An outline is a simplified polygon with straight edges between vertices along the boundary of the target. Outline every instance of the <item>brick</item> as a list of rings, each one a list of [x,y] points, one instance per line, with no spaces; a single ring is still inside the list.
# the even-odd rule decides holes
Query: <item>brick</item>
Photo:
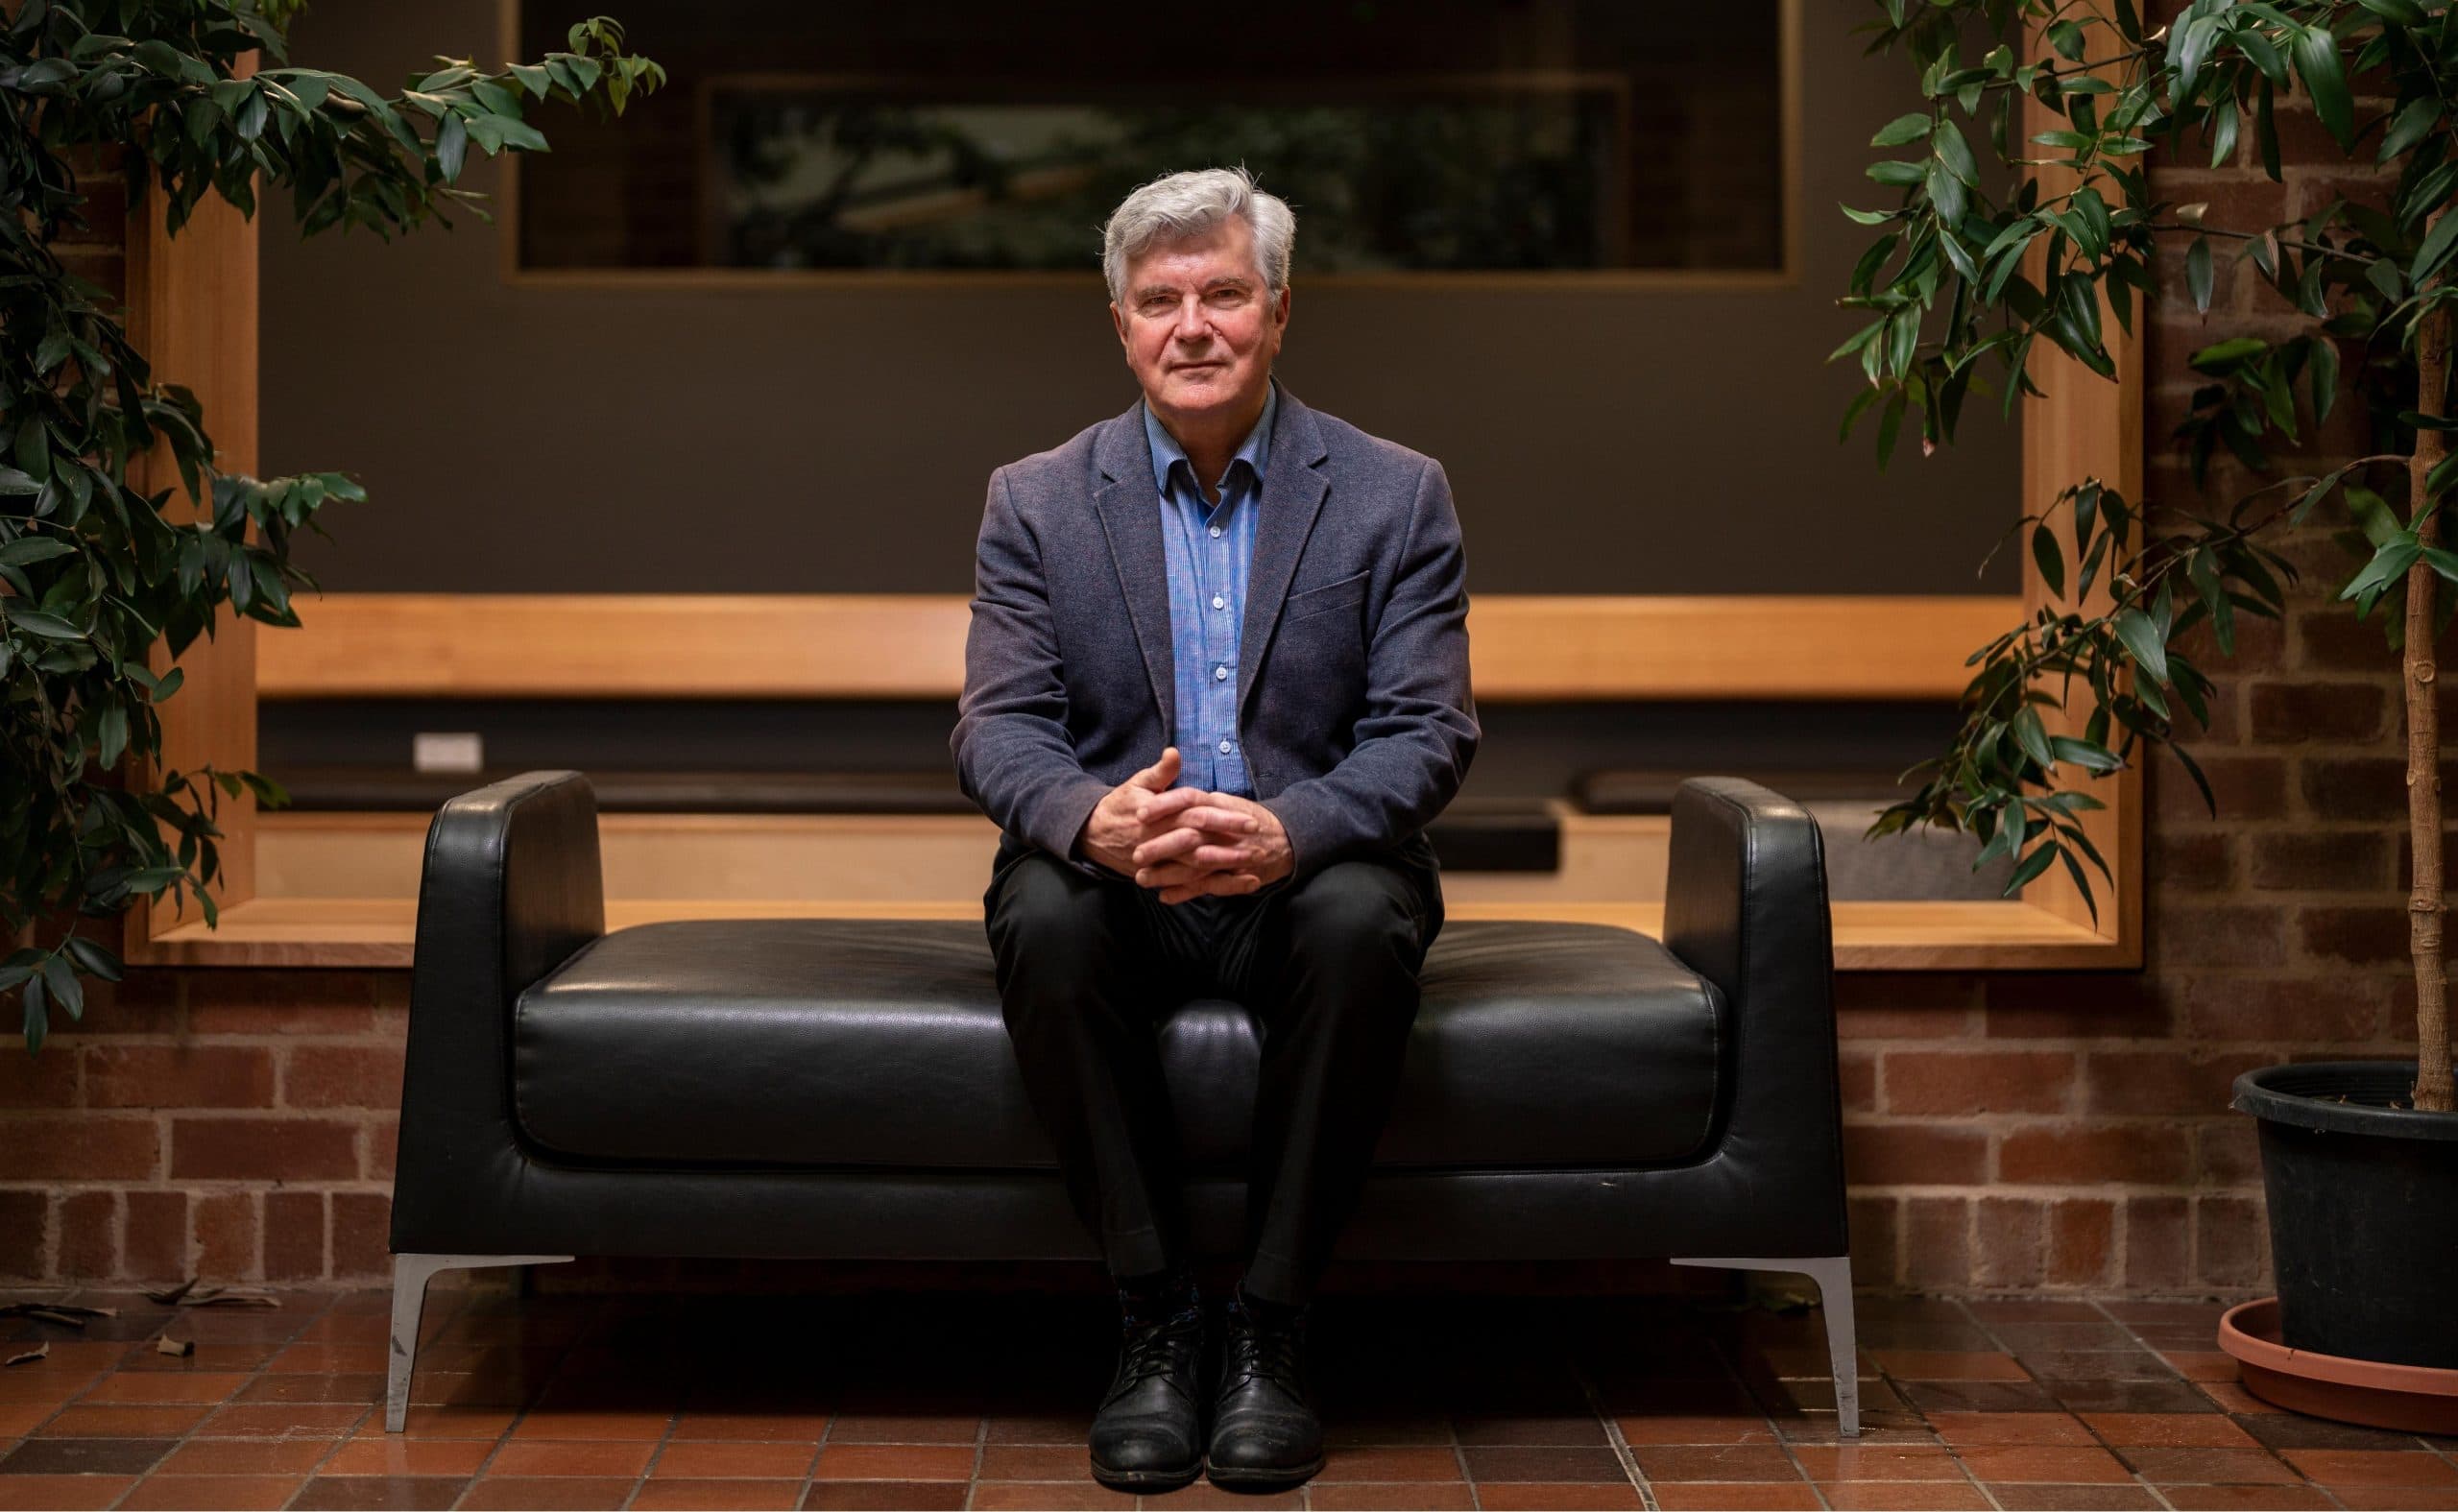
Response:
[[[1900,1186],[1918,1185],[1971,1185],[1986,1180],[1987,1137],[1974,1131],[1910,1124],[1847,1123],[1844,1139],[1847,1181],[1856,1185]]]
[[[2217,833],[2157,834],[2148,841],[2147,868],[2150,887],[2169,892],[2211,893],[2229,891],[2234,886],[2234,846],[2230,836]]]
[[[2183,1132],[2174,1127],[2099,1125],[2012,1129],[2004,1136],[1998,1154],[1998,1174],[2002,1181],[2018,1184],[2086,1185],[2105,1183],[2172,1184],[2184,1180],[2188,1172],[2187,1144]]]
[[[2162,966],[2222,964],[2233,967],[2270,967],[2285,961],[2285,920],[2281,908],[2268,904],[2218,904],[2195,900],[2176,900],[2155,896],[2145,900],[2146,927],[2151,945]]]
[[[2240,1196],[2204,1196],[2195,1203],[2195,1240],[2198,1280],[2205,1285],[2236,1287],[2264,1284],[2269,1272],[2267,1225],[2262,1203],[2256,1198]]]
[[[2265,744],[2331,743],[2368,743],[2381,738],[2390,728],[2391,702],[2381,686],[2343,683],[2263,684],[2253,687],[2249,708],[2251,738]]]
[[[332,1274],[337,1278],[379,1278],[390,1269],[390,1199],[387,1193],[338,1191],[330,1195]]]
[[[1962,1197],[1916,1196],[1904,1200],[1904,1282],[1915,1290],[1960,1289],[1971,1284],[1972,1268],[1969,1236],[1971,1217],[1969,1201]]]
[[[2044,1205],[2033,1199],[1987,1196],[1975,1203],[1976,1250],[1971,1283],[1982,1287],[2027,1287],[2038,1284],[2045,1272],[2046,1224]]]
[[[192,1216],[197,1276],[223,1283],[254,1280],[262,1275],[257,1210],[260,1196],[248,1190],[203,1193],[194,1200]]]
[[[108,1189],[86,1189],[62,1194],[57,1206],[56,1222],[60,1235],[57,1267],[59,1279],[69,1282],[103,1281],[116,1278],[120,1274],[118,1193]]]
[[[2196,976],[2184,984],[2183,1014],[2185,1032],[2196,1040],[2341,1044],[2369,1041],[2376,1034],[2391,995],[2389,982],[2333,972],[2327,974],[2252,977],[2229,975]]]
[[[0,1050],[0,1109],[65,1108],[75,1106],[79,1100],[80,1073],[75,1047],[55,1042],[43,1051],[26,1052],[20,1038]]]
[[[2163,1050],[2093,1052],[2085,1064],[2086,1109],[2093,1113],[2118,1115],[2217,1114],[2226,1111],[2234,1078],[2242,1072],[2273,1062],[2274,1056],[2258,1052],[2208,1052]]]
[[[120,983],[88,978],[85,982],[85,1012],[75,1027],[78,1039],[125,1034],[161,1035],[178,1033],[181,1025],[180,972],[166,969],[131,968]]]
[[[368,1180],[390,1182],[395,1177],[398,1139],[398,1118],[370,1119],[361,1133],[362,1176]]]
[[[50,1195],[42,1189],[0,1189],[0,1277],[15,1280],[38,1280],[44,1276],[52,1228]]]
[[[1869,1113],[1877,1110],[1877,1057],[1874,1053],[1857,1050],[1847,1046],[1841,1051],[1838,1064],[1840,1096],[1843,1108],[1848,1113]]]
[[[266,1281],[320,1280],[325,1276],[325,1195],[317,1191],[275,1190],[264,1195],[263,1265]]]
[[[1898,1114],[1961,1115],[2058,1112],[2068,1107],[2075,1077],[2076,1060],[2070,1052],[2022,1050],[1891,1050],[1883,1060],[1883,1093],[1887,1111]]]
[[[1856,1194],[1847,1198],[1847,1218],[1855,1285],[1889,1290],[1897,1285],[1899,1276],[1901,1202],[1891,1195]]]
[[[2197,1178],[2204,1183],[2221,1186],[2258,1187],[2261,1181],[2257,1126],[2250,1116],[2238,1116],[2198,1124],[2194,1131],[2195,1147],[2194,1162]]]
[[[189,1195],[185,1190],[132,1190],[123,1194],[125,1209],[121,1276],[142,1280],[181,1280],[188,1276]]]
[[[2256,889],[2291,891],[2359,891],[2379,889],[2391,884],[2390,844],[2380,830],[2331,828],[2258,834],[2247,838],[2250,853],[2249,881]]]
[[[2234,623],[2232,654],[2220,651],[2215,632],[2206,621],[2181,633],[2173,643],[2189,660],[2216,678],[2223,672],[2235,676],[2278,670],[2284,665],[2288,633],[2280,621],[2265,617],[2240,614]],[[2190,729],[2191,714],[2184,715]]]
[[[200,1116],[173,1118],[171,1169],[174,1179],[266,1181],[348,1180],[359,1175],[354,1123],[304,1117]]]
[[[133,1116],[76,1114],[64,1116],[29,1116],[0,1118],[0,1180],[16,1181],[50,1178],[80,1180],[148,1180],[159,1174],[161,1139],[154,1119]]]
[[[2401,656],[2388,648],[2381,615],[2359,621],[2346,606],[2330,605],[2292,612],[2297,664],[2310,670],[2331,670],[2372,675],[2384,689],[2395,687]],[[2458,660],[2458,628],[2453,628],[2436,648],[2437,658],[2445,662]]]
[[[2305,809],[2319,819],[2349,821],[2394,821],[2403,823],[2408,813],[2404,756],[2378,756],[2305,760],[2299,774],[2299,790]],[[2458,767],[2446,762],[2441,773],[2444,793],[2458,792]]]
[[[2217,823],[2278,817],[2286,812],[2288,778],[2286,761],[2276,756],[2195,756],[2212,788]],[[2162,748],[2146,772],[2153,812],[2157,822],[2187,821],[2207,824],[2215,821],[2191,778],[2170,751]]]
[[[2097,1198],[2069,1198],[2054,1200],[2047,1205],[2045,1280],[2054,1285],[2101,1286],[2108,1283],[2114,1257],[2115,1202]]]
[[[402,1088],[403,1051],[398,1043],[371,1045],[301,1044],[288,1049],[282,1079],[283,1100],[288,1106],[305,1108],[362,1108],[391,1111],[398,1107]]]
[[[2316,959],[2360,965],[2378,965],[2403,962],[2411,959],[2411,920],[2402,899],[2366,906],[2307,906],[2297,910],[2297,934],[2303,950]]]
[[[271,1104],[274,1081],[271,1052],[259,1047],[224,1045],[112,1044],[86,1046],[87,1101],[95,1107],[168,1108],[261,1108]]]
[[[2131,1195],[2123,1201],[2126,1251],[2124,1284],[2136,1292],[2162,1292],[2180,1290],[2192,1283],[2190,1253],[2191,1222],[2189,1199],[2175,1196]]]
[[[1987,985],[1986,1033],[1988,1039],[2120,1037],[2131,1040],[2167,1037],[2172,1026],[2171,986],[2147,972],[2097,972],[2013,973],[1990,977]]]

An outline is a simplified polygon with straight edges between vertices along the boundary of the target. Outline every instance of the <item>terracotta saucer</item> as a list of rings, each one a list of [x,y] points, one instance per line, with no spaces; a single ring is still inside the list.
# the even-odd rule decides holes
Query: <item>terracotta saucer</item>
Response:
[[[2309,1415],[2415,1433],[2458,1434],[2458,1370],[2374,1362],[2293,1349],[2280,1342],[2278,1301],[2274,1297],[2240,1304],[2224,1314],[2217,1331],[2220,1348],[2240,1361],[2243,1386],[2253,1395],[2276,1405]]]

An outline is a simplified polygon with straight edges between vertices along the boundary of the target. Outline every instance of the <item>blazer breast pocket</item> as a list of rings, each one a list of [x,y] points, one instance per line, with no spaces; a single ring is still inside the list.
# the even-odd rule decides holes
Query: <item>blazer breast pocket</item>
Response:
[[[1282,621],[1284,625],[1353,608],[1363,601],[1371,573],[1369,569],[1332,583],[1290,594],[1285,601]]]

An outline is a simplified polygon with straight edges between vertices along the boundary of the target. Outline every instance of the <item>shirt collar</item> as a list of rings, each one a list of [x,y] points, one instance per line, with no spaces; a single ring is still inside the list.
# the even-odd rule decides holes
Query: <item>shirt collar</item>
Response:
[[[1165,498],[1171,492],[1171,471],[1181,464],[1186,466],[1188,478],[1193,478],[1192,464],[1182,447],[1159,421],[1147,402],[1143,405],[1144,422],[1157,488]],[[1268,382],[1266,401],[1258,420],[1231,460],[1232,469],[1238,461],[1245,461],[1258,480],[1265,474],[1279,392],[1276,378]],[[1197,489],[1197,500],[1201,503],[1201,490]]]

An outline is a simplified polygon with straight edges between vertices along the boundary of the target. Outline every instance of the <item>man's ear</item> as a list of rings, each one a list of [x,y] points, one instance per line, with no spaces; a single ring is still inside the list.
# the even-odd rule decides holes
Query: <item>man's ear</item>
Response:
[[[1122,311],[1116,301],[1109,303],[1109,311],[1112,317],[1114,328],[1123,349],[1129,349],[1127,334]]]

